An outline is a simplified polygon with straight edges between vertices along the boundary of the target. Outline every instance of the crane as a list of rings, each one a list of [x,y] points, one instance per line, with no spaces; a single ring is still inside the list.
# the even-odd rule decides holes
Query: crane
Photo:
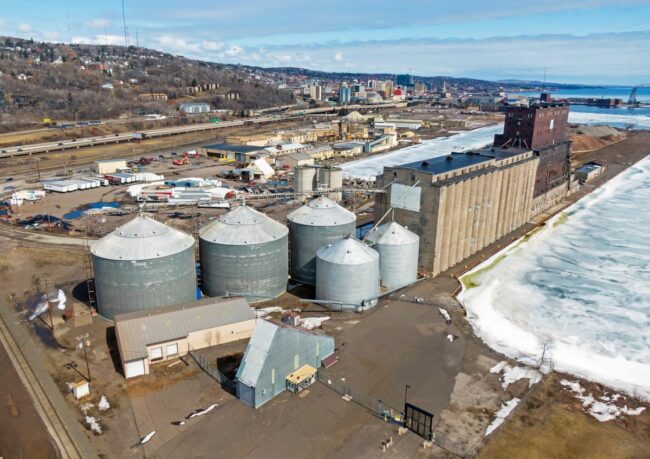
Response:
[[[635,106],[639,104],[636,97],[637,96],[638,86],[634,86],[630,94],[627,104],[633,106]]]

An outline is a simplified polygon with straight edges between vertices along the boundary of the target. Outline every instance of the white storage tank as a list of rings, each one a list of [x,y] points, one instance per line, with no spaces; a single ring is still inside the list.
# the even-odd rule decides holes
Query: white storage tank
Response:
[[[415,234],[393,220],[378,227],[368,235],[366,239],[379,254],[380,258],[380,273],[381,285],[386,288],[391,289],[402,287],[417,281],[419,245],[419,236]]]
[[[379,254],[374,250],[358,240],[350,236],[319,249],[317,253],[316,284],[316,299],[321,300],[339,302],[345,306],[361,307],[374,304],[379,294],[379,284],[380,280],[379,267]]]
[[[291,278],[305,284],[314,285],[316,278],[316,252],[320,248],[343,238],[348,235],[354,235],[356,228],[356,215],[326,197],[322,196],[311,201],[288,215],[290,232],[291,254]]]
[[[211,222],[201,229],[199,241],[203,293],[209,296],[238,295],[245,296],[249,302],[254,302],[272,299],[285,292],[288,280],[288,227],[247,206],[240,206]]]
[[[294,169],[294,192],[304,194],[299,199],[303,202],[311,196],[311,192],[315,189],[317,169],[311,166],[296,166]]]

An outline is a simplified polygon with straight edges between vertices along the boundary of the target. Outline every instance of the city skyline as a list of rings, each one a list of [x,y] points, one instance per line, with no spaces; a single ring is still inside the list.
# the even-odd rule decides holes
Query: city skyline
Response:
[[[441,75],[496,80],[507,79],[542,80],[546,67],[549,82],[630,85],[646,83],[650,69],[650,34],[645,18],[650,17],[650,1],[628,0],[617,2],[602,0],[579,0],[569,4],[554,0],[538,5],[523,5],[512,0],[484,3],[473,1],[436,5],[431,2],[413,1],[407,7],[385,6],[363,0],[352,4],[335,0],[318,10],[310,11],[300,2],[291,0],[281,3],[259,0],[216,7],[208,0],[199,0],[189,9],[178,1],[166,0],[156,2],[124,0],[129,43],[208,61],[269,67],[297,67],[334,72],[409,73],[425,76]],[[44,41],[125,45],[121,0],[91,4],[77,0],[55,1],[43,5],[33,0],[6,4],[0,24],[0,34]]]

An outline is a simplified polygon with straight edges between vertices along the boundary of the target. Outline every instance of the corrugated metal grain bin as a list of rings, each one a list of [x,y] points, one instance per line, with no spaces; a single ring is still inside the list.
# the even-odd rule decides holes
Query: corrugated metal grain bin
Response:
[[[322,196],[311,201],[288,215],[291,244],[291,278],[299,282],[314,285],[316,280],[316,251],[322,247],[339,240],[350,234],[354,234],[356,229],[356,215],[326,197]]]
[[[340,302],[345,305],[357,305],[362,306],[364,302],[375,299],[379,293],[379,254],[374,250],[351,236],[319,249],[317,255],[316,299],[320,300]]]
[[[261,301],[274,298],[286,291],[288,276],[288,227],[247,206],[240,206],[208,224],[200,232],[200,255],[203,292],[208,296],[239,295],[245,296],[249,302]]]
[[[367,240],[380,255],[380,277],[382,286],[391,289],[405,286],[416,281],[417,279],[419,244],[419,237],[395,221],[382,224],[368,235]]]
[[[139,215],[132,220],[92,244],[91,249],[98,309],[102,316],[111,319],[117,314],[184,303],[190,303],[196,300],[196,271],[194,249],[194,237],[169,227],[147,216]]]

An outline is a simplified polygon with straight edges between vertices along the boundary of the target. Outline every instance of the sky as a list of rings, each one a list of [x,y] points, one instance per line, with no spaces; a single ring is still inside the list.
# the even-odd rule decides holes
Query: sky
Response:
[[[302,0],[124,0],[129,43],[194,58],[216,62],[246,64],[266,67],[287,66],[329,71],[384,73],[408,73],[425,76],[439,75],[497,80],[504,79],[542,80],[546,68],[548,81],[567,83],[633,85],[650,83],[650,0],[547,0],[532,2],[517,0],[411,0],[404,2],[356,0],[322,0],[318,2]],[[0,34],[45,41],[123,45],[125,41],[121,0],[2,0]]]

